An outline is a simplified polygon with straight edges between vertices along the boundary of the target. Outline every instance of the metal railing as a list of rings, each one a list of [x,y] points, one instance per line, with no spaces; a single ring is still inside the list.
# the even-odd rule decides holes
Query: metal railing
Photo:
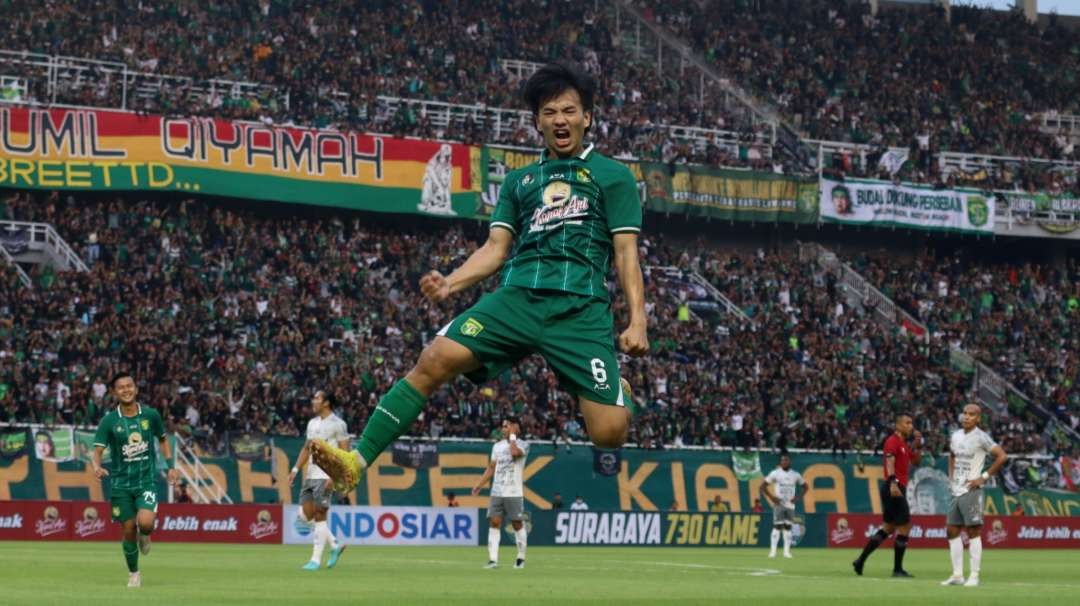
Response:
[[[229,504],[234,503],[225,488],[217,482],[186,440],[178,434],[174,434],[176,440],[175,457],[177,463],[175,467],[186,481],[191,492],[194,502],[201,503]]]
[[[0,230],[15,232],[25,230],[28,235],[28,243],[31,249],[35,248],[47,250],[58,263],[62,270],[68,271],[73,269],[80,272],[86,272],[90,270],[79,256],[58,233],[51,224],[45,223],[16,221],[0,220]]]
[[[155,102],[165,96],[173,100],[198,103],[208,107],[217,107],[232,102],[241,101],[278,104],[286,110],[289,106],[289,91],[258,83],[214,78],[204,79],[161,74],[133,69],[119,62],[18,51],[0,50],[0,78],[14,79],[22,83],[23,98],[6,100],[10,102],[48,105],[60,107],[82,106],[86,97],[93,99],[93,105],[109,106],[124,110],[142,109],[147,102]],[[0,102],[6,101],[0,95]]]
[[[499,63],[502,70],[513,77],[518,80],[529,78],[534,73],[542,67],[541,63],[516,59],[500,59]]]
[[[716,302],[723,311],[738,318],[743,324],[753,324],[753,320],[737,305],[728,298],[706,279],[698,273],[673,266],[646,266],[650,272],[655,272],[669,279],[680,280],[701,288]]]
[[[1037,115],[1039,129],[1043,132],[1051,134],[1065,134],[1074,138],[1080,138],[1080,115],[1070,114],[1061,114],[1055,111],[1047,111]]]
[[[860,274],[838,258],[835,254],[816,243],[800,243],[800,258],[813,261],[837,278],[838,282],[846,291],[855,295],[863,305],[888,322],[907,327],[917,329],[917,336],[925,342],[929,341],[929,332],[926,326],[875,287]]]
[[[33,282],[29,276],[21,267],[10,254],[4,245],[0,244],[0,258],[6,263],[13,267],[21,283],[27,288],[33,288]]]

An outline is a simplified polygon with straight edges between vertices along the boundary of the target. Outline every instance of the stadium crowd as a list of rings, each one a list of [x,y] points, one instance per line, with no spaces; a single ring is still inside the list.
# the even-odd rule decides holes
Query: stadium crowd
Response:
[[[984,263],[957,255],[938,258],[931,252],[909,261],[883,253],[861,255],[855,259],[856,267],[885,293],[925,324],[932,337],[951,347],[960,347],[1003,374],[1024,393],[1040,402],[1074,429],[1080,427],[1080,390],[1076,383],[1080,373],[1080,266],[1072,259],[1057,267],[1028,263],[1006,264]]]
[[[869,3],[825,0],[782,0],[774,2],[753,2],[746,0],[640,0],[647,17],[689,41],[726,74],[778,105],[813,138],[906,147],[916,140],[938,150],[1080,160],[1080,151],[1064,137],[1051,137],[1038,131],[1039,112],[1080,113],[1080,34],[1052,20],[1045,29],[1026,21],[1020,13],[956,4],[947,19],[941,6],[913,8],[891,7],[872,15]]]
[[[480,295],[483,288],[464,294],[445,307],[424,303],[415,284],[427,269],[452,270],[480,241],[484,234],[467,225],[397,226],[346,214],[270,216],[206,201],[161,202],[138,199],[77,199],[69,194],[20,194],[6,195],[0,214],[10,218],[51,222],[91,266],[89,274],[35,269],[36,289],[25,289],[7,272],[0,300],[0,421],[93,424],[106,405],[106,380],[117,368],[133,368],[146,400],[165,410],[171,429],[196,436],[209,452],[224,449],[227,431],[242,430],[295,435],[306,420],[308,399],[316,388],[333,392],[349,428],[359,428],[383,392],[410,367],[433,332]],[[948,369],[947,353],[870,319],[866,310],[850,307],[829,277],[790,251],[742,255],[701,245],[687,247],[651,234],[642,243],[643,265],[679,267],[699,272],[752,316],[753,323],[719,322],[689,312],[690,304],[705,297],[695,285],[646,271],[652,353],[644,360],[625,360],[623,371],[647,411],[635,421],[631,440],[645,446],[686,445],[831,448],[837,453],[878,447],[896,409],[911,407],[934,452],[940,452],[970,380]],[[422,436],[487,437],[506,412],[520,414],[527,436],[554,441],[585,439],[583,421],[542,361],[534,357],[480,389],[462,380],[438,392],[414,432]],[[993,428],[1012,452],[1039,452],[1055,446],[1042,442],[1040,419],[1023,413]]]
[[[584,64],[599,80],[601,94],[595,135],[601,150],[614,156],[782,170],[762,136],[768,127],[731,108],[715,90],[699,98],[693,83],[674,73],[657,73],[654,56],[639,57],[618,35],[608,6],[522,0],[466,2],[326,2],[298,7],[272,0],[214,5],[116,2],[87,11],[78,3],[45,4],[16,0],[0,30],[0,48],[117,61],[141,71],[190,77],[200,83],[214,77],[274,86],[256,97],[233,97],[229,91],[209,96],[191,95],[191,82],[179,81],[133,103],[139,111],[172,114],[200,114],[488,143],[536,144],[536,132],[526,124],[497,138],[489,121],[471,120],[437,129],[423,108],[412,103],[393,113],[378,95],[517,109],[517,79],[500,61],[569,59]],[[907,179],[1022,188],[1044,187],[1057,179],[1076,186],[1076,170],[1063,177],[1026,164],[1010,168],[1002,178],[981,173],[940,175],[932,156],[940,150],[1080,160],[1080,150],[1067,138],[1038,131],[1037,114],[1044,111],[1079,112],[1080,35],[1056,24],[1040,30],[1017,15],[964,6],[953,7],[951,23],[929,9],[883,11],[872,18],[865,3],[822,0],[757,3],[740,0],[640,1],[646,16],[687,40],[725,73],[774,106],[812,138],[872,144],[868,161],[842,154],[826,158],[827,166],[858,176],[879,175],[878,159],[888,146],[910,147],[912,160],[899,175]],[[58,102],[118,106],[122,92],[117,82],[93,73],[59,92]],[[703,126],[742,133],[738,142],[714,140],[698,146],[670,136],[667,125]],[[45,99],[45,78],[36,78],[31,97]]]

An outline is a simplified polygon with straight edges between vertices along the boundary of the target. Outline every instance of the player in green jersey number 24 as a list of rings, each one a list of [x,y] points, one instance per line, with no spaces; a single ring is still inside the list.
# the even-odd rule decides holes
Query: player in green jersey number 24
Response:
[[[583,139],[593,123],[594,79],[575,66],[555,62],[537,70],[522,91],[546,146],[537,162],[508,173],[501,189],[486,242],[448,277],[432,270],[420,280],[421,292],[436,305],[502,270],[498,288],[446,325],[423,351],[413,369],[384,395],[370,416],[352,454],[321,441],[311,444],[315,462],[333,478],[338,490],[351,490],[366,467],[394,440],[409,429],[436,388],[462,374],[478,383],[494,378],[522,358],[538,352],[545,359],[564,389],[576,397],[591,440],[601,448],[617,448],[625,442],[634,405],[620,378],[616,346],[629,356],[643,356],[648,349],[643,281],[637,246],[642,216],[636,181],[627,167],[594,151]],[[616,339],[606,280],[613,261],[629,313],[629,324]]]
[[[156,487],[157,472],[156,439],[168,467],[168,482],[173,485],[177,484],[178,472],[173,466],[172,455],[161,416],[155,409],[143,406],[136,400],[138,391],[131,373],[118,373],[109,384],[119,405],[104,416],[95,433],[92,462],[94,473],[100,479],[111,477],[110,495],[113,520],[123,525],[122,548],[129,572],[128,588],[142,586],[138,565],[139,553],[148,554],[150,549],[150,535],[154,528],[158,501]],[[102,456],[105,448],[110,449],[111,471],[102,468]]]

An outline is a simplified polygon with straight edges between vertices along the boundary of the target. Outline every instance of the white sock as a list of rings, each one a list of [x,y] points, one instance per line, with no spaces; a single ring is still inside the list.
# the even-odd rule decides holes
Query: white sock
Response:
[[[499,546],[501,530],[497,528],[489,528],[488,535],[488,545],[489,561],[494,562],[498,561]]]
[[[962,538],[958,537],[949,540],[949,545],[950,557],[952,565],[952,577],[963,577],[963,562],[964,548]]]
[[[771,552],[775,553],[778,544],[780,539],[781,534],[778,529],[773,529],[771,533]]]
[[[517,558],[524,560],[527,546],[527,532],[523,524],[522,528],[516,530],[515,534],[517,549]]]
[[[322,564],[321,562],[325,541],[324,532],[326,529],[326,523],[325,522],[316,522],[314,530],[312,534],[313,538],[313,551],[311,561]]]
[[[791,530],[786,529],[782,531],[784,551],[786,553],[790,553]]]
[[[977,537],[969,539],[969,553],[971,574],[976,576],[979,574],[981,566],[982,546],[981,537]]]
[[[322,534],[324,543],[332,549],[336,549],[338,545],[336,538],[329,529],[328,521],[324,521],[316,522],[316,531]]]

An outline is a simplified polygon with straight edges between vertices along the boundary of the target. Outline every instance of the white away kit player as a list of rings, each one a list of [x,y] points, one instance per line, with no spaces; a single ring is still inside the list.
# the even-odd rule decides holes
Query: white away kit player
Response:
[[[311,558],[301,569],[311,571],[319,571],[325,546],[329,545],[331,549],[326,568],[334,568],[346,546],[338,544],[326,521],[329,508],[338,495],[333,489],[333,483],[324,471],[312,461],[307,465],[300,498],[301,506],[297,523],[297,530],[311,531],[313,535],[313,550]],[[312,410],[315,415],[307,424],[306,441],[289,476],[290,487],[301,468],[308,462],[312,440],[322,440],[346,450],[349,446],[348,430],[345,422],[333,412],[333,396],[323,391],[317,391],[312,399]]]
[[[502,440],[493,445],[490,463],[478,484],[472,490],[472,494],[476,496],[484,485],[493,478],[488,511],[489,524],[488,539],[489,560],[485,567],[491,569],[497,568],[498,562],[501,527],[504,517],[510,519],[514,532],[518,551],[514,569],[524,569],[527,540],[527,533],[524,522],[523,473],[529,447],[528,443],[518,438],[520,426],[516,418],[508,417],[501,425]]]
[[[1007,454],[991,437],[978,426],[981,416],[981,408],[973,403],[965,406],[961,416],[961,428],[951,435],[950,443],[949,473],[952,498],[946,519],[952,574],[942,585],[962,585],[972,588],[979,585],[982,550],[981,532],[984,503],[983,485],[1003,467],[1007,460]],[[965,582],[963,575],[963,539],[960,535],[963,528],[969,540],[970,575]],[[987,455],[993,455],[994,459],[988,470],[983,471]]]
[[[775,559],[779,538],[783,538],[784,547],[783,554],[784,558],[793,558],[790,550],[792,529],[795,519],[795,504],[806,492],[807,486],[800,473],[791,469],[791,460],[789,455],[783,454],[780,460],[780,466],[769,473],[760,489],[761,495],[773,505],[773,529],[771,535],[771,546],[769,557]]]

